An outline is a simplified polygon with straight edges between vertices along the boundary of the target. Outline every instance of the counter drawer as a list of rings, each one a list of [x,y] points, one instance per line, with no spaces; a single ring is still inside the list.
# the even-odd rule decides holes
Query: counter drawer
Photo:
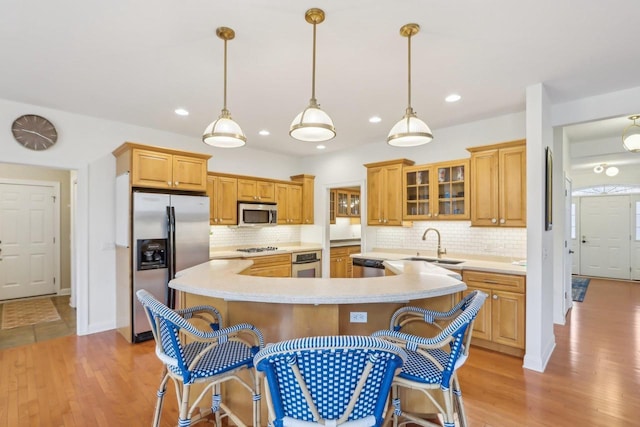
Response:
[[[525,292],[525,277],[521,276],[473,271],[463,270],[463,280],[467,285],[469,287],[479,287],[523,293]]]
[[[282,254],[262,256],[242,258],[244,259],[253,261],[251,268],[258,268],[268,266],[283,264],[291,264],[291,254]]]

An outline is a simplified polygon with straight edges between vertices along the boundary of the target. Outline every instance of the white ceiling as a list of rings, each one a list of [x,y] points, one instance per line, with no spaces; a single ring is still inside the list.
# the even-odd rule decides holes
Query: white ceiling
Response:
[[[400,26],[413,21],[421,26],[421,32],[412,39],[413,108],[431,126],[437,142],[439,128],[525,109],[525,87],[543,81],[554,103],[640,86],[640,58],[631,42],[637,39],[640,10],[637,0],[580,1],[534,0],[441,1],[429,0],[313,0],[189,0],[185,1],[9,0],[0,5],[1,98],[169,131],[199,139],[206,125],[217,117],[222,106],[223,42],[214,35],[217,26],[233,27],[237,37],[228,44],[228,108],[247,136],[247,147],[296,155],[317,155],[315,144],[294,141],[287,135],[290,122],[308,103],[311,91],[311,55],[312,27],[303,17],[309,7],[320,7],[326,11],[326,21],[317,27],[317,100],[333,119],[339,136],[327,143],[327,151],[384,140],[391,126],[403,115],[407,100],[407,42],[399,33]],[[590,139],[604,127],[596,125],[571,130],[570,139]],[[443,97],[454,92],[463,96],[457,104],[447,104]],[[172,112],[179,106],[190,110],[189,117],[179,117]],[[374,125],[367,122],[371,115],[380,115],[382,122]],[[267,128],[272,134],[264,138],[257,133]],[[622,128],[616,124],[610,130],[619,136]]]

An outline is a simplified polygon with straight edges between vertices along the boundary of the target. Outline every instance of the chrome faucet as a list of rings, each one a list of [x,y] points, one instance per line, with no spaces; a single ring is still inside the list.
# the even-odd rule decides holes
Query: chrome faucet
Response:
[[[426,236],[429,231],[434,230],[437,235],[437,259],[441,258],[441,255],[446,254],[446,249],[441,248],[441,237],[440,233],[437,229],[433,228],[427,228],[423,234],[422,239],[422,240],[426,240]]]

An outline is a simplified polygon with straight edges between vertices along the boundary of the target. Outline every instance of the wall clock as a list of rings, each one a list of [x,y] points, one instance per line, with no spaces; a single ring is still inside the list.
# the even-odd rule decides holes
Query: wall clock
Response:
[[[56,143],[58,135],[54,125],[44,117],[32,114],[19,116],[12,124],[12,133],[17,142],[26,148],[39,151],[48,149]]]

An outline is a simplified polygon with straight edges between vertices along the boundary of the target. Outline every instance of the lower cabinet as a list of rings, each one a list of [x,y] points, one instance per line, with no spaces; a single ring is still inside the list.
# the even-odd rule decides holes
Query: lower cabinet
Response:
[[[276,255],[272,255],[253,257],[242,258],[244,259],[253,261],[253,265],[242,272],[241,274],[247,275],[269,277],[291,277],[291,254],[278,254]]]
[[[334,247],[330,249],[330,278],[353,278],[353,263],[350,255],[361,252],[361,247],[359,246],[354,246]]]
[[[518,356],[523,356],[525,348],[525,329],[526,287],[524,276],[511,275],[473,271],[463,271],[463,280],[469,288],[463,293],[466,294],[477,289],[489,294],[474,323],[472,343],[482,347]]]

